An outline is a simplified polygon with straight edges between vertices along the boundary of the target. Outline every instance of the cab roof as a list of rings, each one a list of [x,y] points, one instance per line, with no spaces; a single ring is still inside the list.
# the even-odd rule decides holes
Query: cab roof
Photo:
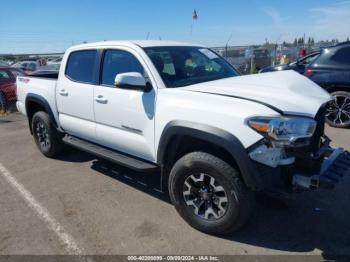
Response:
[[[107,46],[116,46],[120,45],[125,46],[138,46],[142,48],[151,47],[172,46],[189,46],[202,47],[202,45],[174,41],[158,40],[127,40],[125,41],[107,41],[91,43],[84,44],[73,46],[68,49],[72,49],[74,50],[82,48],[89,48],[89,47],[93,48]]]

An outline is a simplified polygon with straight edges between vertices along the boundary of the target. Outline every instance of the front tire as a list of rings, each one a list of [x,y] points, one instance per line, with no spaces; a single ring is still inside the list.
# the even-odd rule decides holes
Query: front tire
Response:
[[[334,92],[331,94],[335,99],[335,100],[329,103],[328,102],[326,116],[326,121],[330,126],[335,127],[343,128],[350,127],[350,92],[340,91],[336,91],[338,92]]]
[[[210,154],[201,152],[193,152],[184,156],[177,161],[171,171],[169,179],[169,191],[171,200],[181,217],[193,227],[203,232],[210,234],[227,234],[237,230],[244,225],[250,216],[254,205],[254,194],[245,186],[240,177],[238,170],[234,168],[222,160]]]
[[[46,112],[40,111],[36,112],[32,118],[32,130],[34,139],[36,144],[38,148],[41,152],[43,154],[47,157],[52,158],[56,156],[61,152],[63,148],[62,135],[52,124],[49,116]]]

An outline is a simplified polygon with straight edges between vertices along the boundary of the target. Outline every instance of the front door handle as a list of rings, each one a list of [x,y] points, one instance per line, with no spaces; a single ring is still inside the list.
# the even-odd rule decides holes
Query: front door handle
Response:
[[[108,100],[101,95],[97,95],[99,96],[95,97],[95,101],[102,104],[107,104],[108,102]]]
[[[68,92],[64,89],[63,89],[59,91],[59,94],[62,96],[68,96]]]

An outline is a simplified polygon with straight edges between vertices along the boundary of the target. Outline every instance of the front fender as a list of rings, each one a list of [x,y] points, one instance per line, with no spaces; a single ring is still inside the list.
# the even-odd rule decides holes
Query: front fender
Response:
[[[225,149],[232,156],[241,172],[242,177],[246,185],[250,188],[256,190],[261,190],[263,186],[261,178],[254,163],[249,157],[247,151],[237,137],[230,133],[224,130],[211,126],[188,121],[170,121],[165,127],[161,136],[157,154],[157,162],[161,167],[164,163],[167,148],[172,137],[180,135],[191,137],[207,141],[220,147]]]

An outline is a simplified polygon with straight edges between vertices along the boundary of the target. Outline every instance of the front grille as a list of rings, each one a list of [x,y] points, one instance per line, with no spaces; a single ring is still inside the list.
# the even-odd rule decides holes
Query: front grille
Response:
[[[314,134],[311,140],[311,151],[315,153],[318,152],[318,151],[320,147],[321,138],[324,134],[325,126],[326,108],[326,105],[323,105],[319,110],[314,118],[317,123],[316,129]]]

